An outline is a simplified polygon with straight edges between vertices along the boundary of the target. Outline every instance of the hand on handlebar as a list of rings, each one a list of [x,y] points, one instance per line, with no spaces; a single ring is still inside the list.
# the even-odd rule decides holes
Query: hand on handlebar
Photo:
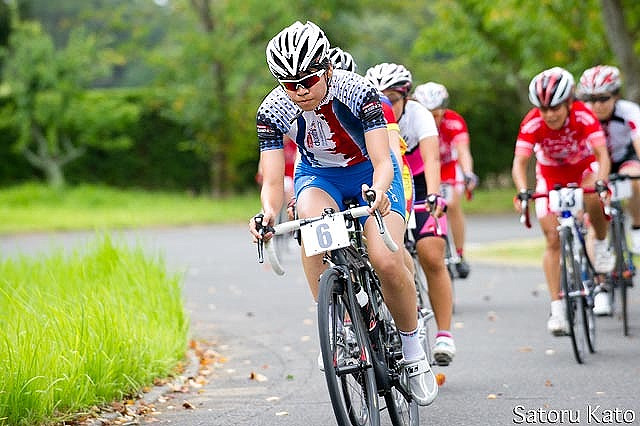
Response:
[[[427,204],[429,208],[430,213],[436,218],[442,217],[447,209],[447,204],[446,199],[441,196],[441,195],[436,193],[432,193],[427,196]]]
[[[266,213],[257,214],[249,220],[249,231],[253,238],[253,242],[256,243],[260,240],[267,241],[273,236],[272,232],[274,221],[273,215],[270,215]]]
[[[361,189],[364,200],[369,202],[370,208],[369,213],[373,214],[375,210],[378,210],[383,217],[390,213],[391,209],[391,204],[387,195],[386,192],[381,190],[374,187],[370,187],[366,184],[362,184]],[[373,197],[369,196],[371,191],[373,191]]]

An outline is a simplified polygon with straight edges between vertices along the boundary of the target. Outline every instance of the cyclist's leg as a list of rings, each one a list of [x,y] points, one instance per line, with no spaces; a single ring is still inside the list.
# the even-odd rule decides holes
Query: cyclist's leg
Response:
[[[545,247],[543,257],[543,268],[548,287],[551,303],[551,314],[548,320],[547,325],[548,331],[556,335],[566,333],[567,327],[564,304],[560,296],[561,292],[560,275],[560,248],[559,235],[557,229],[557,219],[554,215],[549,213],[542,217],[537,218],[545,237]]]
[[[332,207],[339,211],[338,205],[333,197],[327,191],[333,191],[329,185],[325,185],[321,188],[317,186],[323,183],[322,179],[314,178],[313,184],[309,184],[296,191],[296,210],[299,218],[303,218],[312,217],[320,215],[326,207]],[[321,254],[308,257],[304,254],[304,241],[301,248],[301,255],[303,268],[314,300],[317,300],[318,292],[318,279],[327,266],[323,263]],[[298,186],[298,179],[296,185]]]
[[[605,216],[598,193],[584,194],[585,211],[588,213],[590,225],[594,232],[593,249],[593,264],[597,273],[607,273],[611,271],[615,265],[615,256],[610,252],[608,242],[606,241],[608,232],[609,224]],[[592,169],[586,169],[581,185],[588,188],[592,188],[595,184],[597,176]]]
[[[391,312],[398,329],[402,331],[413,331],[417,326],[416,303],[416,294],[412,276],[405,263],[405,250],[399,250],[393,253],[388,249],[379,235],[375,221],[372,216],[365,224],[365,234],[367,238],[367,247],[371,261],[381,281],[385,301]],[[405,227],[404,219],[398,214],[393,212],[384,217],[387,228],[398,247],[403,247]]]
[[[627,200],[627,207],[631,221],[631,241],[630,248],[633,253],[640,254],[640,179],[636,180],[632,180],[632,194],[631,198]],[[625,162],[622,164],[619,170],[619,174],[626,174],[632,176],[640,176],[640,161],[636,159]]]

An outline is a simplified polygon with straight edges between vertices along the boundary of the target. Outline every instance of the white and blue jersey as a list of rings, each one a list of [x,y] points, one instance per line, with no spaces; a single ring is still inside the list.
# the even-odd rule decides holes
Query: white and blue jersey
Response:
[[[314,167],[345,167],[365,161],[369,159],[365,144],[364,133],[370,130],[387,127],[378,92],[371,84],[360,75],[342,70],[334,70],[329,86],[328,94],[319,107],[313,111],[301,111],[280,85],[270,92],[259,107],[257,115],[257,130],[261,150],[283,149],[283,135],[288,135],[297,145],[303,162]]]
[[[329,193],[339,206],[343,206],[342,200],[355,197],[361,200],[361,183],[372,184],[373,168],[365,143],[365,132],[377,129],[387,129],[379,91],[360,75],[342,70],[334,70],[328,86],[328,94],[314,111],[302,111],[289,97],[281,86],[276,87],[264,99],[257,112],[257,129],[260,151],[284,148],[283,136],[287,134],[296,144],[301,157],[294,175],[296,197],[307,187],[318,187]],[[388,194],[394,210],[404,216],[404,197],[400,172],[395,157],[390,155],[394,166],[394,179]]]

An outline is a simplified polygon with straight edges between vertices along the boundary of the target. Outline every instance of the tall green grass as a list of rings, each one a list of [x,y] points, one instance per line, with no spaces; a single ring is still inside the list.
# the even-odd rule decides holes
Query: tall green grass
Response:
[[[156,377],[166,376],[183,356],[187,343],[188,323],[181,292],[181,277],[167,274],[163,258],[150,256],[138,248],[119,247],[106,236],[86,249],[69,253],[58,250],[43,258],[22,258],[0,260],[0,425],[37,425],[65,419],[94,405],[109,402],[135,392]]]

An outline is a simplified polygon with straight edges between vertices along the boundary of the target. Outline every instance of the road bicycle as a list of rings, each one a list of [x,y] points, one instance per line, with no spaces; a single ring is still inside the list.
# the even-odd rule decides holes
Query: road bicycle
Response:
[[[640,176],[630,176],[622,174],[611,174],[609,178],[611,192],[611,201],[606,211],[611,218],[610,225],[610,245],[616,257],[616,263],[613,271],[611,275],[611,284],[609,287],[609,292],[612,309],[615,305],[616,294],[619,293],[621,316],[623,327],[623,332],[625,336],[629,336],[628,313],[628,289],[633,286],[633,278],[636,272],[632,254],[629,249],[626,237],[625,216],[622,204],[623,200],[630,198],[632,194],[631,180],[640,179]]]
[[[574,355],[577,362],[581,364],[585,361],[586,348],[591,353],[595,352],[596,335],[595,318],[593,311],[593,300],[596,288],[604,279],[603,274],[596,274],[587,253],[585,239],[587,231],[582,219],[583,209],[583,194],[596,192],[592,189],[584,189],[573,184],[562,187],[557,186],[547,193],[537,193],[527,192],[518,194],[522,207],[522,214],[520,220],[526,227],[531,228],[528,206],[529,200],[545,197],[549,199],[549,210],[557,215],[559,223],[558,227],[561,251],[560,261],[561,273],[561,297],[565,304],[565,312]]]
[[[271,232],[275,235],[299,230],[307,255],[323,254],[323,260],[330,266],[320,276],[318,300],[318,318],[319,338],[325,377],[335,417],[339,425],[380,425],[380,412],[386,409],[394,426],[414,426],[419,424],[418,404],[412,398],[404,377],[401,341],[390,312],[384,302],[381,285],[368,257],[362,226],[358,218],[369,215],[369,206],[358,206],[356,200],[344,201],[348,208],[340,213],[328,207],[321,216],[284,222],[272,228],[260,225],[261,217],[256,217],[256,228],[262,233]],[[273,270],[281,276],[284,272],[269,241],[264,245],[258,240],[258,261],[262,262],[266,253]],[[398,249],[387,231],[381,216],[377,210],[374,214],[380,234],[391,251]],[[379,396],[384,399],[386,406],[380,407]],[[369,197],[376,195],[370,191]]]

